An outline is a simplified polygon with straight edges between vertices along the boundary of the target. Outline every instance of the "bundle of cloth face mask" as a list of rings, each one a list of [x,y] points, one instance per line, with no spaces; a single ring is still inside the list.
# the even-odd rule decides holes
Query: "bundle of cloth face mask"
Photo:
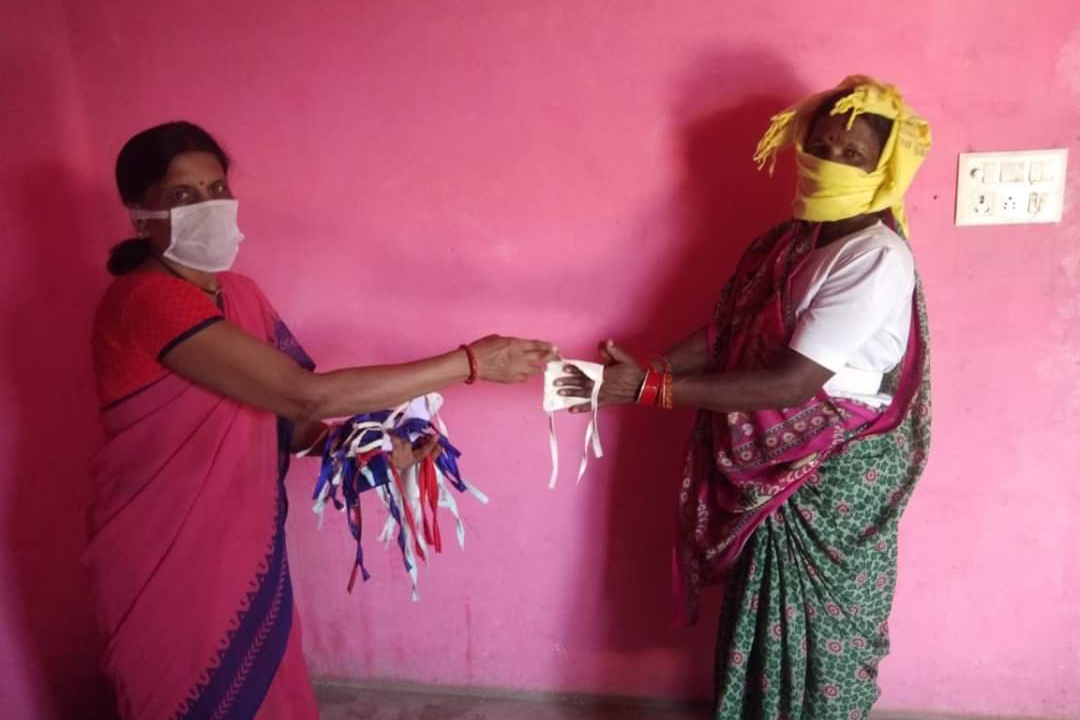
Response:
[[[447,430],[438,413],[443,403],[441,395],[432,393],[390,410],[356,415],[331,430],[324,447],[321,468],[314,490],[314,511],[319,517],[320,529],[327,502],[345,514],[349,528],[357,544],[356,555],[348,586],[352,591],[358,572],[365,582],[371,577],[363,564],[361,499],[364,492],[373,491],[390,513],[378,538],[387,546],[395,538],[412,585],[412,599],[417,601],[418,563],[441,551],[442,543],[437,511],[444,507],[454,519],[458,543],[463,549],[465,530],[451,489],[472,495],[482,503],[487,503],[487,497],[462,477],[456,462],[461,454],[449,441]],[[432,435],[438,438],[439,450],[412,467],[400,471],[392,465],[392,435],[414,444]]]

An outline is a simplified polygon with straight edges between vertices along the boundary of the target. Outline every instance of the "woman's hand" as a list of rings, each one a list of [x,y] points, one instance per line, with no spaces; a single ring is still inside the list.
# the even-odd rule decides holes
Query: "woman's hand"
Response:
[[[434,453],[437,458],[442,449],[439,443],[439,438],[435,435],[431,435],[421,440],[414,446],[404,439],[396,435],[391,435],[391,440],[393,447],[391,461],[394,467],[400,471],[415,465]]]
[[[615,344],[611,339],[601,345],[600,352],[606,366],[598,400],[599,405],[634,403],[645,376],[645,370],[630,355]],[[593,382],[574,366],[568,365],[563,369],[567,374],[555,381],[555,386],[560,387],[559,394],[563,396],[588,399],[592,397]],[[589,403],[583,403],[570,409],[573,413],[590,412]]]
[[[542,372],[548,362],[558,357],[558,348],[546,342],[491,335],[469,345],[476,358],[478,377],[482,380],[501,383],[519,383],[538,373]]]
[[[325,448],[325,443],[331,429],[330,425],[317,421],[299,421],[294,426],[290,451],[300,457],[321,457]]]

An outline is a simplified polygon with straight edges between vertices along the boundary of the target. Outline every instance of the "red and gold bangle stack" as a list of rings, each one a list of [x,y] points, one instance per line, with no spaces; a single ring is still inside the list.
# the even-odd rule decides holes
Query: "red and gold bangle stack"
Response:
[[[671,372],[664,372],[658,402],[660,408],[666,410],[673,410],[673,376]]]
[[[646,364],[646,372],[636,400],[637,404],[658,407],[669,411],[674,407],[673,398],[673,377],[670,364],[665,358],[659,358],[663,366],[663,370],[656,369],[653,363]]]

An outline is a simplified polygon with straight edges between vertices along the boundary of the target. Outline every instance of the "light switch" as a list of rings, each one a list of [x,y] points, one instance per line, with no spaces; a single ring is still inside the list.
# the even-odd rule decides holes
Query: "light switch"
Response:
[[[1068,152],[1066,148],[1048,150],[960,154],[959,160],[956,205],[956,225],[979,225],[1060,222],[1064,203],[1065,180]]]
[[[1037,215],[1040,207],[1040,194],[1036,192],[1029,193],[1029,195],[1027,211],[1031,215]]]
[[[1023,182],[1026,178],[1026,163],[1022,161],[1009,161],[1001,163],[1001,171],[1000,182],[1005,183],[1012,183]]]

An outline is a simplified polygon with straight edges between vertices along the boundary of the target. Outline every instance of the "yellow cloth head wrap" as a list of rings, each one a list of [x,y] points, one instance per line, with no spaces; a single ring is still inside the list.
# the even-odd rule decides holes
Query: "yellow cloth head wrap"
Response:
[[[757,146],[754,157],[760,169],[769,164],[771,174],[778,153],[788,145],[795,147],[798,176],[798,183],[793,209],[795,218],[816,222],[833,221],[890,208],[902,230],[907,234],[907,221],[903,204],[903,197],[930,149],[931,135],[929,124],[906,105],[897,89],[866,76],[850,76],[833,89],[814,95],[773,117],[769,128]],[[831,111],[832,116],[850,113],[849,129],[859,114],[868,113],[882,116],[894,121],[889,137],[882,149],[876,170],[870,173],[848,165],[820,159],[805,152],[802,146],[811,120],[823,101],[839,91],[849,91]]]

